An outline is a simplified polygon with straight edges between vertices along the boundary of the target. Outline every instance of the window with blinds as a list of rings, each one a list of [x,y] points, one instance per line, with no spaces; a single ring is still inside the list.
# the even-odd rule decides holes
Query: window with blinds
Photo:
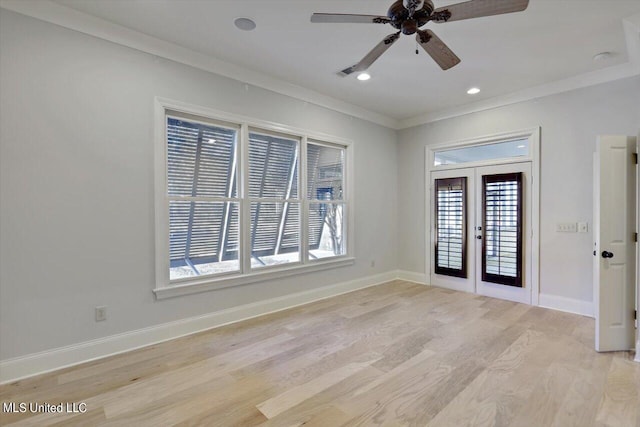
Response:
[[[249,196],[251,204],[251,264],[254,268],[299,261],[300,239],[300,201],[298,197],[298,172],[299,140],[252,132],[249,135]]]
[[[522,287],[522,195],[522,173],[512,173],[508,174],[488,175],[482,177],[482,209],[484,237],[482,247],[482,280],[489,282],[518,287]]]
[[[345,147],[339,145],[253,128],[243,134],[240,130],[242,125],[188,115],[166,110],[166,188],[164,193],[168,211],[169,257],[169,281],[182,281],[208,275],[225,274],[233,277],[270,267],[294,263],[305,264],[314,260],[346,255],[347,202],[344,196]],[[306,187],[301,187],[300,176],[306,176]],[[307,168],[301,172],[301,165]]]
[[[311,260],[346,254],[346,246],[344,224],[344,216],[346,212],[345,204],[343,200],[343,190],[344,182],[343,175],[345,155],[345,148],[310,141],[307,145],[307,197],[309,201],[308,228],[308,255]]]
[[[170,264],[170,279],[174,279],[239,270],[238,253],[238,209],[236,169],[236,144],[238,129],[200,124],[171,117],[167,117],[167,176],[169,204]]]
[[[466,177],[456,177],[458,178],[435,179],[435,192],[436,224],[435,237],[435,273],[444,275],[467,278],[466,260]]]

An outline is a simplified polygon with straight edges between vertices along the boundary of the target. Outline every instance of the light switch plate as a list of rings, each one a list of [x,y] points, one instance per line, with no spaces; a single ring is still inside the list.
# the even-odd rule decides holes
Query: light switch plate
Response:
[[[587,233],[588,231],[588,223],[586,222],[579,222],[578,225],[578,232],[581,233]]]

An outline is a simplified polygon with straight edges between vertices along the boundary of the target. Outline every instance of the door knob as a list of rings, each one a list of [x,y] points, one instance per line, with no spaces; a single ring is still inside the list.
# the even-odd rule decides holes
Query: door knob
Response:
[[[613,258],[614,254],[605,250],[606,251],[603,251],[601,255],[602,255],[603,258]]]
[[[476,237],[479,241],[480,239],[481,241],[482,237],[481,235],[477,235]]]

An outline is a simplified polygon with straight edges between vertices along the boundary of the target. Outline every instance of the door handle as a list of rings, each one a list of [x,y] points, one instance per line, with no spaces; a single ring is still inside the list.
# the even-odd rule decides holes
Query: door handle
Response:
[[[614,254],[605,250],[605,251],[602,252],[601,256],[604,258],[613,258]]]

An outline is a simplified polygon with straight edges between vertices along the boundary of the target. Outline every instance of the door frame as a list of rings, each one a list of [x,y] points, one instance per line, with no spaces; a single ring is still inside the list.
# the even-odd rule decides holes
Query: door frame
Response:
[[[429,284],[431,275],[434,238],[435,234],[432,225],[433,190],[431,180],[431,172],[435,171],[474,168],[480,166],[488,166],[528,162],[531,162],[531,182],[529,183],[531,191],[531,259],[531,305],[539,306],[539,244],[540,222],[540,127],[525,129],[483,136],[469,139],[446,142],[426,146],[425,177],[425,261],[425,283]],[[450,149],[491,144],[516,139],[529,139],[529,155],[504,159],[495,159],[448,165],[434,166],[435,152],[444,149]]]
[[[636,345],[634,362],[640,362],[640,321],[637,317],[637,313],[640,312],[640,242],[636,242],[636,289],[635,287],[636,295],[635,307],[636,313],[636,319],[635,323],[636,331]],[[640,232],[640,164],[636,163],[636,230]],[[640,132],[639,130],[636,142],[636,151],[640,157]]]

